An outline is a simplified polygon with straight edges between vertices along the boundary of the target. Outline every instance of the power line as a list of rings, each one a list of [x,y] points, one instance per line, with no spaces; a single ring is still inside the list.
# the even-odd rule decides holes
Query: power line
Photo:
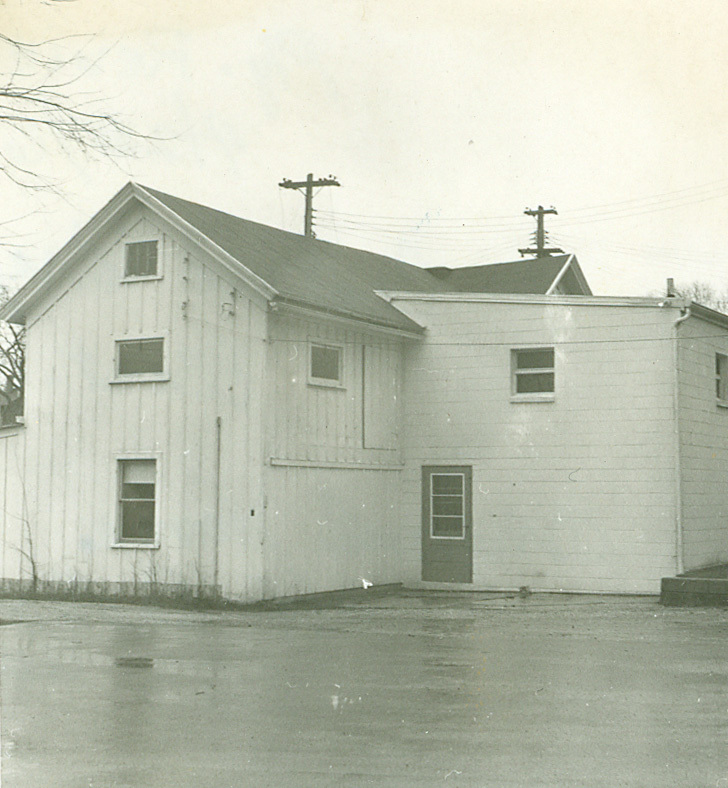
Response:
[[[616,255],[624,256],[640,260],[643,264],[646,260],[651,268],[664,270],[665,263],[691,273],[700,272],[706,276],[716,276],[718,271],[697,256],[691,259],[681,256],[674,256],[664,251],[657,252],[644,249],[605,242],[584,241],[559,234],[553,236],[561,242],[567,241],[567,245],[587,250],[591,249],[600,253],[611,252]],[[715,266],[722,266],[722,261],[716,257]]]
[[[323,229],[328,229],[335,233],[371,243],[378,241],[380,245],[385,245],[438,252],[445,252],[449,251],[458,252],[469,249],[475,252],[485,251],[485,243],[479,243],[477,239],[435,238],[402,237],[402,234],[394,234],[390,237],[373,236],[354,229],[325,224],[315,225]],[[515,248],[517,241],[514,237],[514,241],[506,244],[499,244],[498,248],[506,246]]]
[[[711,200],[724,198],[728,196],[728,188],[703,196],[699,199],[672,201],[665,201],[664,204],[659,203],[643,206],[644,210],[638,210],[634,211],[623,209],[612,211],[603,211],[591,217],[576,217],[559,223],[559,227],[570,227],[598,222],[626,219],[658,212],[700,204]]]
[[[682,204],[692,204],[684,200],[693,200],[697,203],[722,196],[728,192],[728,179],[720,179],[715,181],[671,191],[579,208],[571,209],[568,214],[576,219],[585,220],[591,218],[588,214],[600,216],[610,213],[621,213],[632,209],[619,206],[632,206],[637,210],[656,207],[663,205],[667,208],[674,207],[669,204],[679,200]],[[432,216],[428,213],[420,216],[399,216],[338,212],[330,211],[327,215],[334,214],[339,217],[368,220],[374,219],[395,222],[415,223],[415,226],[443,222],[447,223],[474,222],[484,225],[493,222],[506,222],[523,221],[510,215],[484,215],[473,217],[446,217]]]
[[[638,246],[627,245],[614,242],[610,242],[604,245],[614,249],[648,253],[651,255],[667,255],[690,262],[700,258],[713,257],[716,262],[723,262],[724,257],[715,253],[696,249],[691,250],[645,244]],[[557,237],[566,239],[570,243],[580,243],[582,238],[587,236],[578,236],[578,230],[575,235],[562,235],[560,232]],[[558,235],[553,234],[555,238]]]
[[[476,235],[485,234],[511,232],[519,228],[502,225],[495,227],[480,227],[468,225],[462,222],[451,226],[430,226],[423,224],[409,226],[383,222],[371,222],[354,219],[342,218],[340,214],[329,214],[323,211],[315,210],[315,215],[322,218],[323,223],[335,223],[364,231],[396,233],[407,233],[429,235],[457,235],[472,234]],[[518,227],[527,227],[527,222],[522,219],[518,219]]]
[[[728,179],[719,179],[708,183],[657,194],[638,198],[630,198],[625,200],[586,207],[572,210],[570,213],[575,214],[594,211],[601,213],[606,209],[612,208],[617,206],[643,202],[658,202],[663,198],[667,198],[667,200],[677,199],[677,195],[692,191],[700,191],[705,189],[716,188],[720,183],[724,186],[728,186]]]

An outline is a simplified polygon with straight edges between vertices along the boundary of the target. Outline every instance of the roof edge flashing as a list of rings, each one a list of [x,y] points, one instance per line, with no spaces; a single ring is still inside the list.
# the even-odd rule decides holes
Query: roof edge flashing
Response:
[[[390,302],[397,301],[418,301],[468,303],[494,303],[529,304],[577,306],[618,306],[660,308],[684,308],[690,303],[683,299],[670,299],[654,297],[574,295],[567,295],[480,293],[445,292],[441,293],[425,293],[402,291],[387,291],[377,290],[377,295]]]

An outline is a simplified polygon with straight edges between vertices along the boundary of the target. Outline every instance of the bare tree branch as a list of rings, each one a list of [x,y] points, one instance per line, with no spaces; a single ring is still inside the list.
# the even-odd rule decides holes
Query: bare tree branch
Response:
[[[87,36],[71,36],[35,42],[18,40],[0,33],[0,51],[5,73],[0,79],[0,179],[29,191],[48,191],[61,194],[58,181],[45,172],[36,151],[44,154],[56,148],[111,160],[135,155],[134,142],[158,139],[139,131],[105,108],[101,97],[84,89],[83,80],[98,64],[99,58],[89,58],[85,52],[93,39]],[[25,328],[0,322],[0,424],[14,422],[15,415],[22,414],[25,380]],[[0,284],[0,305],[8,300],[9,294],[7,286]],[[23,245],[3,238],[0,242],[6,247]],[[74,0],[46,0],[51,5]],[[8,217],[4,216],[0,226],[7,225]]]
[[[712,285],[708,283],[695,280],[689,283],[678,284],[675,289],[680,296],[716,310],[724,313],[728,313],[728,290],[719,291]]]
[[[0,133],[5,132],[0,138],[0,175],[24,189],[57,191],[59,185],[38,169],[36,160],[22,153],[22,148],[29,142],[37,144],[45,153],[55,145],[63,149],[68,146],[84,155],[112,160],[136,155],[135,142],[161,139],[140,131],[103,107],[103,98],[84,89],[83,80],[98,64],[100,58],[90,59],[84,55],[82,46],[69,54],[69,44],[89,41],[88,36],[72,36],[38,42],[22,41],[0,34],[0,51],[13,63],[0,87]],[[8,135],[4,145],[1,138]]]

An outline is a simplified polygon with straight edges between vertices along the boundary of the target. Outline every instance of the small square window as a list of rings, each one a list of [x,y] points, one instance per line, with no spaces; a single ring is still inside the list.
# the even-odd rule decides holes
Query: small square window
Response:
[[[512,351],[512,395],[516,398],[543,398],[547,396],[553,397],[555,387],[554,348],[531,348]]]
[[[158,271],[158,241],[144,241],[126,244],[125,271],[125,277],[143,277],[156,276]]]
[[[160,338],[146,339],[125,340],[117,342],[117,375],[121,376],[130,375],[156,375],[164,373],[164,340]]]
[[[123,460],[118,463],[119,475],[119,504],[118,543],[155,544],[156,534],[156,460]]]
[[[310,357],[310,369],[309,378],[311,383],[335,386],[342,386],[342,347],[319,344],[311,344]]]
[[[719,402],[728,404],[728,356],[722,354],[716,353],[715,360],[715,371],[716,397]]]

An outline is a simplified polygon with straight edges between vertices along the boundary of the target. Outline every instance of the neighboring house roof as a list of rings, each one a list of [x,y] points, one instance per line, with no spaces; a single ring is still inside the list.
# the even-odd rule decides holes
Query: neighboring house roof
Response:
[[[528,294],[547,294],[564,272],[561,281],[567,294],[582,295],[591,295],[591,291],[574,255],[564,254],[559,256],[527,259],[503,263],[452,269],[448,268],[434,268],[426,269],[442,281],[443,288],[449,292],[468,292]]]
[[[95,235],[135,200],[158,214],[237,273],[268,299],[311,308],[333,314],[356,318],[381,326],[418,333],[424,329],[375,293],[375,291],[436,293],[445,292],[498,292],[546,294],[560,281],[569,282],[567,292],[581,294],[591,293],[573,255],[459,269],[425,269],[385,256],[302,236],[247,220],[130,182],[0,310],[0,318],[24,323],[27,310],[63,275],[66,268],[92,242]]]

